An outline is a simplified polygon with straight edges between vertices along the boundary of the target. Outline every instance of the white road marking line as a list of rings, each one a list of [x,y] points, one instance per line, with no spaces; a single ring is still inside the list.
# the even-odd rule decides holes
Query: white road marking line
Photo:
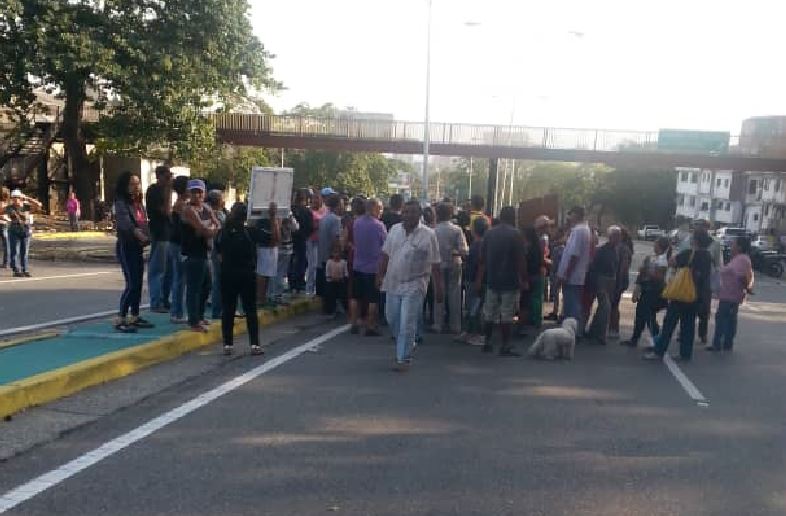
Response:
[[[71,461],[5,493],[0,498],[0,514],[5,512],[101,461],[198,409],[251,381],[348,330],[351,326],[343,325],[290,350],[215,388],[210,390],[130,431]]]
[[[0,337],[38,330],[62,325],[86,321],[117,314],[117,310],[107,310],[109,311],[104,311],[56,320],[30,325],[17,327],[8,329],[0,330]],[[144,305],[140,305],[140,308],[146,309],[150,307],[149,303]]]
[[[668,369],[691,399],[697,403],[701,407],[705,408],[709,406],[709,401],[685,374],[668,354],[665,354],[663,360]]]
[[[40,277],[36,276],[28,278],[18,278],[0,281],[0,285],[14,283],[31,282],[48,280],[53,279],[65,279],[95,276],[100,275],[117,273],[117,271],[96,271],[98,272],[80,273],[66,275],[48,276],[44,276]]]

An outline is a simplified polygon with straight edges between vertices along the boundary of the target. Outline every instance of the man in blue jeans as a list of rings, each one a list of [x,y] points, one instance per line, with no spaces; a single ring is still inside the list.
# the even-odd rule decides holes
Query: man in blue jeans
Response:
[[[147,189],[145,202],[148,216],[151,242],[148,270],[148,288],[152,312],[168,313],[170,308],[169,299],[172,282],[172,268],[168,266],[169,258],[168,247],[172,231],[171,225],[172,201],[171,195],[172,187],[172,174],[168,166],[159,166],[155,168],[156,182]]]
[[[435,232],[421,222],[422,210],[418,201],[410,201],[405,205],[401,223],[393,226],[384,243],[376,283],[387,294],[386,307],[386,315],[391,333],[396,342],[396,361],[394,370],[404,372],[410,367],[412,347],[415,340],[418,322],[430,277],[434,280],[435,301],[444,302],[442,275],[440,271],[440,254]]]
[[[574,207],[568,213],[569,222],[571,226],[570,234],[561,257],[558,274],[558,282],[562,285],[563,295],[563,310],[565,318],[575,318],[578,322],[578,336],[583,336],[586,323],[583,314],[582,299],[587,271],[590,263],[590,254],[591,238],[590,229],[585,219],[585,213],[583,207]]]

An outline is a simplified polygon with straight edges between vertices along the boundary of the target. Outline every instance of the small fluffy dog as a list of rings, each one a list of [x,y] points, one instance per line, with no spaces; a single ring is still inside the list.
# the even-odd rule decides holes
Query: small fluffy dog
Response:
[[[563,321],[561,327],[546,330],[541,333],[528,351],[529,356],[535,358],[540,358],[548,360],[561,359],[573,360],[574,354],[577,327],[577,321],[573,318],[568,318]]]

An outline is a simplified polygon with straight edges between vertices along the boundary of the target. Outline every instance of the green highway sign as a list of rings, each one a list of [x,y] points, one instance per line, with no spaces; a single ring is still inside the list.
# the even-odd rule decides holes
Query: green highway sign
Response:
[[[658,150],[678,152],[724,153],[728,152],[730,132],[708,131],[678,130],[674,129],[660,129],[658,139]]]

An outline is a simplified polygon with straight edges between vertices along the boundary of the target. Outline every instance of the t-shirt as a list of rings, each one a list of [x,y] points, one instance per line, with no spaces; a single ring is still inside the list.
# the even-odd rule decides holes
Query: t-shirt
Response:
[[[585,221],[574,226],[571,231],[560,261],[558,277],[565,278],[566,284],[580,286],[584,285],[586,274],[588,270],[590,262],[590,251],[591,239],[590,228]],[[578,258],[570,277],[566,277],[569,263],[574,255]]]
[[[426,295],[432,266],[440,263],[439,248],[435,232],[422,222],[408,234],[405,229],[403,223],[397,224],[391,228],[382,250],[389,257],[387,271],[385,275],[381,290],[394,295],[406,295],[418,293],[422,296]]]
[[[30,225],[28,216],[31,212],[31,208],[27,203],[20,206],[8,205],[5,209],[5,214],[10,218],[10,222],[8,224],[8,231],[16,234],[23,234],[28,230]]]
[[[609,243],[606,243],[597,249],[590,268],[596,277],[609,277],[616,278],[619,267],[619,263],[616,246]]]
[[[402,221],[402,217],[400,213],[397,213],[389,210],[385,210],[382,215],[381,220],[385,226],[387,231],[390,231],[391,228]]]
[[[339,239],[341,230],[341,218],[332,212],[330,212],[319,222],[318,239],[318,264],[322,264],[326,263],[330,256],[334,243]]]
[[[170,202],[165,194],[165,190],[157,183],[152,185],[147,189],[145,202],[147,209],[147,214],[149,222],[149,228],[152,239],[160,241],[169,241],[171,234],[171,221],[165,210],[166,204]]]
[[[299,228],[292,234],[293,242],[297,245],[302,245],[307,239],[311,237],[314,229],[313,215],[309,207],[296,205],[292,209],[293,215]]]
[[[312,219],[312,233],[309,239],[314,242],[318,241],[319,237],[319,227],[321,220],[328,214],[327,208],[323,205],[320,209],[316,210],[311,209]]]
[[[382,252],[382,248],[387,236],[387,231],[384,225],[380,220],[368,215],[365,215],[355,220],[353,226],[353,270],[356,271],[369,274],[377,272]]]
[[[752,265],[749,256],[745,254],[738,254],[732,258],[728,264],[720,268],[720,282],[721,286],[717,297],[722,301],[727,301],[737,303],[743,302],[746,292],[748,275],[750,274],[752,279]]]
[[[465,272],[466,281],[471,285],[475,282],[477,275],[480,257],[480,255],[482,248],[483,239],[481,238],[470,244],[466,263]]]
[[[347,261],[343,259],[338,260],[330,259],[326,262],[326,279],[330,282],[338,282],[348,277]]]
[[[492,228],[484,235],[482,251],[486,283],[490,290],[499,291],[519,290],[520,286],[520,271],[523,264],[525,248],[523,237],[517,229],[508,224],[502,223]]]
[[[459,226],[449,221],[439,222],[434,230],[438,241],[441,261],[440,266],[443,270],[452,268],[461,265],[461,256],[465,256],[468,251],[467,243],[463,232]]]

